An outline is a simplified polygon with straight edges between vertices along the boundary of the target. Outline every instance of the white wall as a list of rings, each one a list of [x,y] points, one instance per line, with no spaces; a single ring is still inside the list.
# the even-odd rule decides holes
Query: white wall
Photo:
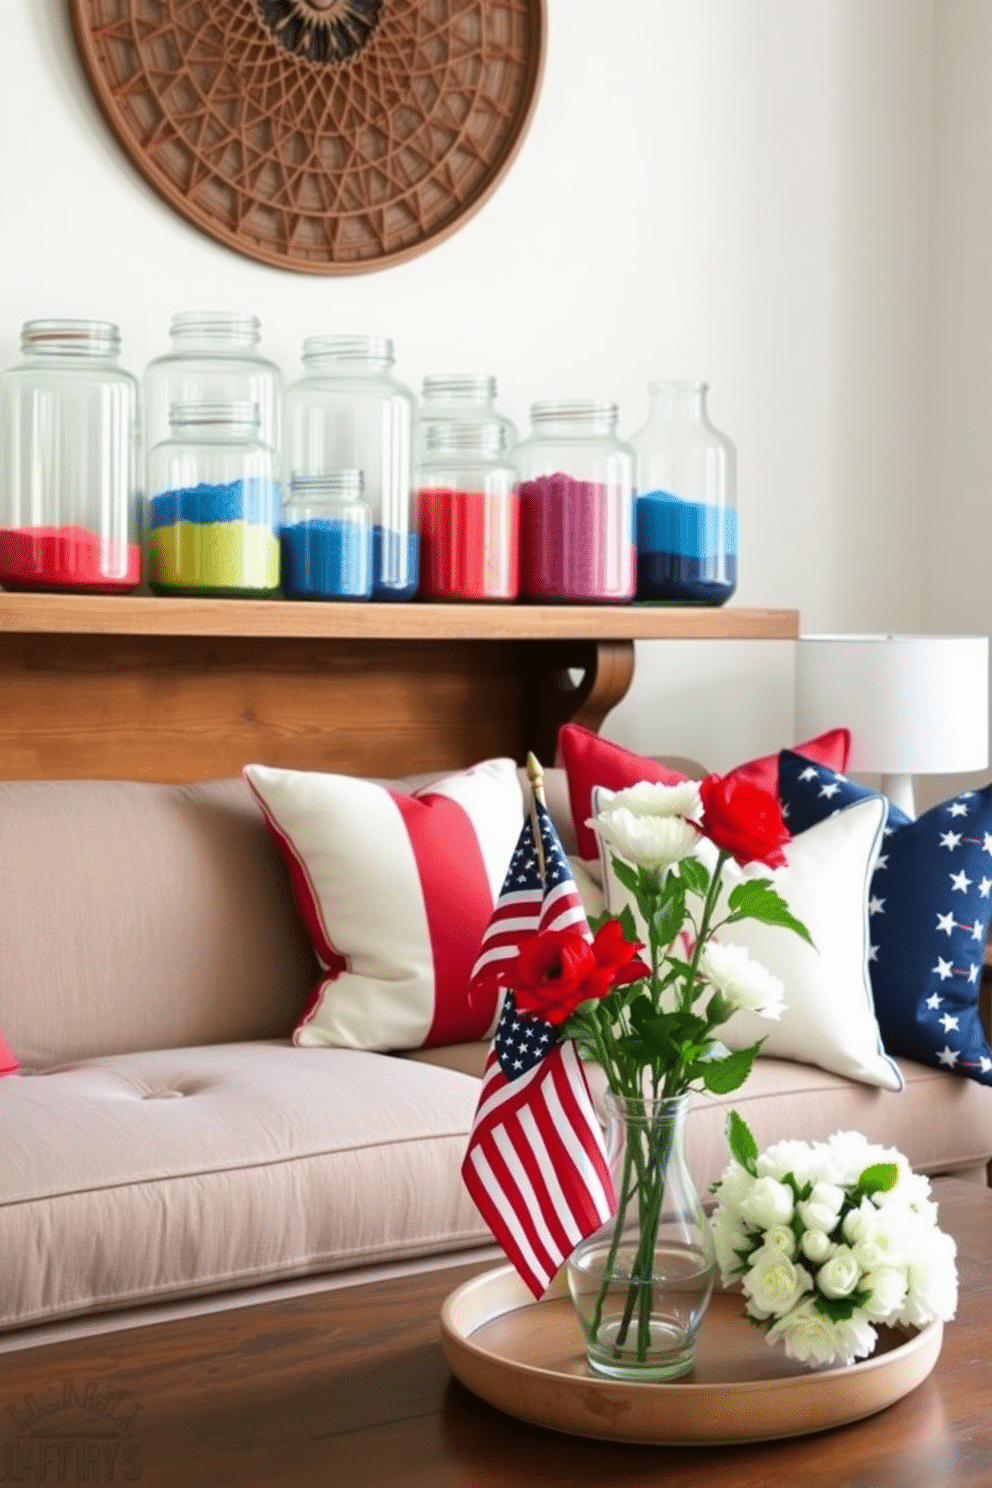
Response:
[[[0,57],[0,366],[15,361],[22,320],[60,314],[113,318],[123,327],[125,364],[137,372],[166,345],[168,317],[178,308],[247,307],[262,316],[265,348],[294,377],[303,335],[328,330],[384,331],[396,339],[399,375],[415,386],[426,371],[462,368],[496,372],[504,409],[524,427],[531,400],[573,392],[618,399],[625,433],[644,421],[649,378],[690,374],[710,381],[712,417],[739,445],[741,534],[740,604],[800,607],[806,629],[917,628],[923,615],[920,521],[928,495],[923,479],[927,234],[934,0],[610,0],[549,0],[548,63],[534,122],[516,162],[488,204],[447,241],[404,266],[348,278],[293,275],[235,255],[190,227],[142,182],[104,124],[75,56],[64,0],[0,0],[5,30]],[[606,730],[636,747],[701,755],[720,769],[791,737],[792,647],[788,643],[673,646],[640,646],[638,681]],[[986,0],[938,1],[938,52],[953,44],[944,10],[987,14]]]

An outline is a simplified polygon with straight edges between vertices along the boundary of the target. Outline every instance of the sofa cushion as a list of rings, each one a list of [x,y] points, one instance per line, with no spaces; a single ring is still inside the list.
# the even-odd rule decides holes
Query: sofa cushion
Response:
[[[289,1036],[313,984],[317,963],[295,908],[284,868],[249,790],[239,779],[184,786],[140,782],[62,781],[0,783],[0,871],[3,881],[3,911],[0,915],[0,1027],[21,1064],[32,1068],[105,1053]]]
[[[870,972],[877,1018],[886,1049],[992,1086],[992,1054],[981,1022],[979,1000],[992,906],[992,783],[980,789],[966,791],[929,809],[915,821],[891,807],[884,844],[872,879],[868,904],[871,948]],[[877,793],[834,771],[807,762],[791,751],[782,751],[779,788],[788,823],[799,841],[851,801],[879,798]]]
[[[521,828],[524,802],[517,767],[511,759],[494,759],[436,780],[413,793],[354,776],[247,765],[244,770],[287,865],[296,898],[322,969],[294,1036],[295,1043],[386,1050],[457,1042],[485,1035],[496,1024],[496,989],[470,997],[470,975]]]
[[[0,1130],[4,1137],[0,1175],[0,1327],[9,1328],[150,1302],[228,1291],[280,1279],[455,1251],[491,1240],[461,1183],[460,1166],[477,1100],[478,1081],[451,1071],[352,1050],[292,1048],[288,1043],[260,1042],[120,1056],[0,1081]]]

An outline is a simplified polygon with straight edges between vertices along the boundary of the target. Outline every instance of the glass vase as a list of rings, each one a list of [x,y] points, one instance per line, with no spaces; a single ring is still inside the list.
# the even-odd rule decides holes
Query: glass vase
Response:
[[[569,1290],[585,1336],[588,1365],[597,1373],[618,1380],[664,1381],[687,1374],[694,1365],[699,1330],[712,1294],[716,1263],[710,1226],[685,1161],[684,1130],[690,1095],[656,1099],[623,1097],[608,1091],[605,1097],[607,1116],[607,1147],[618,1204],[615,1216],[577,1246],[567,1264]]]

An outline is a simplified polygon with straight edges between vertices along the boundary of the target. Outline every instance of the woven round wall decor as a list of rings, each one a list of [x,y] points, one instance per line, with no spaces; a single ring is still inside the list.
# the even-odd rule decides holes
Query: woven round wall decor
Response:
[[[542,71],[546,36],[545,0],[69,0],[75,37],[90,85],[117,139],[153,188],[191,223],[235,251],[281,268],[320,274],[352,274],[396,264],[428,250],[454,230],[491,195],[519,147],[535,106]]]

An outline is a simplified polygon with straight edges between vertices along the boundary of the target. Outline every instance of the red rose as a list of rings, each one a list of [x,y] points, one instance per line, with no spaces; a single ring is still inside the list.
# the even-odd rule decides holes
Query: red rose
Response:
[[[619,920],[606,920],[596,934],[591,947],[596,964],[585,979],[582,989],[585,998],[601,998],[609,994],[614,988],[650,976],[650,968],[636,955],[643,947],[639,941],[630,942],[625,939]]]
[[[729,852],[741,866],[755,860],[769,867],[781,867],[786,860],[781,848],[792,839],[783,819],[780,806],[776,796],[755,786],[735,773],[725,776],[709,775],[699,785],[704,814],[701,829],[719,848]]]
[[[590,942],[578,930],[542,931],[523,942],[516,955],[500,974],[500,980],[513,988],[517,1010],[539,1017],[552,1024],[563,1023],[588,995],[582,988],[586,977],[597,968]]]

